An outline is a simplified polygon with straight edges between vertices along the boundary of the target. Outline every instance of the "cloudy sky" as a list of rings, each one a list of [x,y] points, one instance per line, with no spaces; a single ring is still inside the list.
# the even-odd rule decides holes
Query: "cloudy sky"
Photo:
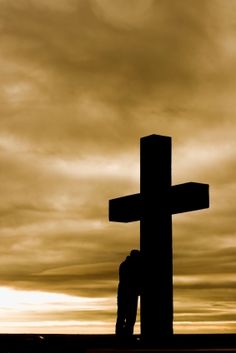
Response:
[[[139,138],[151,134],[167,135],[173,137],[173,184],[194,181],[210,183],[211,207],[207,210],[174,216],[174,280],[175,332],[236,332],[236,279],[235,184],[236,151],[235,147],[236,107],[235,93],[236,87],[236,2],[232,0],[8,0],[0,0],[0,77],[0,163],[1,167],[0,180],[1,195],[0,204],[0,332],[67,332],[74,333],[113,332],[116,313],[117,270],[120,263],[131,249],[139,247],[139,223],[129,224],[108,223],[108,199],[139,191]]]

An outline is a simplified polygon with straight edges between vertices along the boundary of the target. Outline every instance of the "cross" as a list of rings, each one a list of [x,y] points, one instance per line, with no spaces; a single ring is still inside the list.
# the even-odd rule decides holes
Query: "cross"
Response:
[[[173,276],[172,253],[172,214],[198,210],[209,207],[209,185],[200,183],[190,182],[173,186],[171,184],[171,138],[167,136],[152,135],[141,138],[140,143],[140,193],[109,200],[109,220],[116,222],[125,222],[140,221],[140,249],[142,262],[141,287],[141,306],[140,310],[141,320],[141,337],[147,339],[155,339],[156,337],[169,336],[173,335]]]

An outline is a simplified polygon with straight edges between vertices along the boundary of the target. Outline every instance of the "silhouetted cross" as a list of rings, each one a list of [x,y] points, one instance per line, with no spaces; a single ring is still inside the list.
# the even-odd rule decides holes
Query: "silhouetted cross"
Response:
[[[140,159],[140,193],[128,196],[113,199],[109,201],[109,221],[124,222],[140,221],[140,247],[142,262],[142,275],[140,274],[142,280],[141,297],[141,333],[142,337],[151,339],[162,336],[169,336],[173,334],[173,286],[172,251],[172,214],[197,210],[209,207],[209,185],[200,183],[191,182],[174,186],[171,186],[171,138],[166,136],[152,135],[141,138]]]

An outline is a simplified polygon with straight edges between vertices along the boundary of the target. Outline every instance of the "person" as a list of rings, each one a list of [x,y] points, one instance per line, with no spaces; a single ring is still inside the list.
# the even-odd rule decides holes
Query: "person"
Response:
[[[117,312],[116,331],[116,335],[123,336],[131,336],[133,333],[135,323],[137,314],[138,298],[140,294],[140,279],[141,275],[140,258],[140,250],[132,250],[125,260],[121,264],[119,268],[119,279],[117,301]]]

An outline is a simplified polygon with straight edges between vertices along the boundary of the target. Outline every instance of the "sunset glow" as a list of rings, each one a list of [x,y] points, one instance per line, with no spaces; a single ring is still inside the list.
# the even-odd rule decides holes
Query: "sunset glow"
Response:
[[[114,298],[91,298],[77,297],[70,295],[36,291],[24,291],[1,287],[0,292],[1,302],[5,304],[0,307],[0,333],[70,333],[85,333],[88,331],[101,334],[103,330],[113,333],[114,331],[113,325],[99,320],[87,320],[80,316],[80,312],[87,313],[88,318],[91,312],[104,313],[111,311],[114,307]],[[72,312],[74,312],[74,320],[69,319]],[[78,318],[76,321],[76,314]]]

